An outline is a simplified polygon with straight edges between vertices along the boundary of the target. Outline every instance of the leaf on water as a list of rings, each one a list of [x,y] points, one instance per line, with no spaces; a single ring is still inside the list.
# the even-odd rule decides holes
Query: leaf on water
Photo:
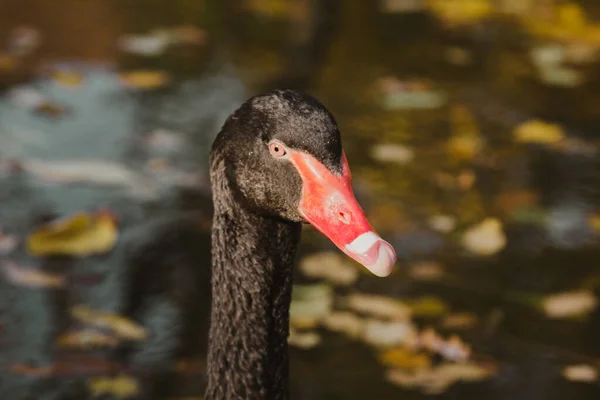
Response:
[[[326,284],[317,284],[315,285],[294,285],[292,296],[292,300],[290,308],[290,321],[293,326],[304,327],[314,326],[324,317],[330,313],[333,305],[333,291],[332,287]]]
[[[456,219],[454,216],[446,215],[434,215],[429,218],[427,222],[431,229],[443,233],[448,233],[454,230],[456,226]]]
[[[38,228],[27,237],[26,245],[29,252],[37,256],[60,255],[68,255],[81,256],[106,253],[114,247],[118,238],[118,229],[114,217],[108,212],[99,212],[94,214],[80,213],[68,218],[53,221]]]
[[[436,109],[441,107],[447,102],[447,98],[446,94],[440,91],[432,90],[432,86],[429,82],[416,80],[406,81],[402,81],[393,76],[388,76],[380,79],[377,83],[377,87],[383,96],[382,101],[385,108],[393,110],[396,109]]]
[[[2,271],[6,279],[13,284],[23,286],[37,288],[62,288],[65,284],[65,280],[63,276],[53,274],[29,267],[20,266],[13,262],[7,260],[2,267]]]
[[[452,313],[444,317],[442,321],[441,326],[446,329],[456,330],[469,329],[475,327],[478,323],[478,318],[476,314],[467,312],[461,313]]]
[[[329,281],[335,284],[344,285],[349,285],[355,282],[359,274],[358,269],[353,265],[349,263],[345,257],[337,253],[331,252],[320,252],[304,257],[300,263],[300,269],[308,278],[323,279]]]
[[[412,315],[415,317],[437,317],[442,315],[448,312],[448,306],[440,299],[436,297],[432,296],[425,296],[418,299],[410,301],[408,304],[412,311]]]
[[[356,339],[362,336],[365,328],[366,321],[362,318],[350,312],[333,312],[330,314],[325,316],[322,321],[324,327],[334,332],[342,333],[351,338]]]
[[[384,321],[372,319],[368,319],[366,323],[363,336],[363,340],[368,344],[379,347],[386,347],[400,345],[407,345],[412,343],[416,340],[417,332],[415,327],[411,321]]]
[[[53,365],[39,367],[26,364],[19,363],[11,365],[10,369],[11,373],[27,376],[40,377],[47,377],[53,374],[55,369]]]
[[[131,88],[142,89],[154,89],[166,86],[170,81],[170,75],[164,71],[140,70],[134,70],[136,71],[123,72],[119,74],[120,79],[124,86]]]
[[[0,53],[0,72],[12,71],[13,70],[17,67],[17,61],[15,57],[9,54],[6,54]]]
[[[411,370],[427,368],[431,365],[431,359],[427,354],[417,353],[406,347],[395,347],[384,351],[378,356],[383,365],[404,370]]]
[[[484,380],[492,376],[494,372],[492,368],[483,366],[471,362],[467,363],[445,363],[435,367],[423,369],[418,369],[412,372],[401,369],[393,369],[389,371],[386,376],[388,380],[392,383],[402,387],[421,389],[424,393],[431,394],[438,394],[445,391],[455,383],[460,381],[473,382]]]
[[[545,297],[542,302],[541,306],[545,314],[550,318],[558,319],[576,317],[586,315],[594,311],[598,304],[598,300],[593,293],[593,292],[585,290],[565,292]]]
[[[6,255],[10,253],[18,246],[19,242],[16,236],[3,233],[0,227],[0,255]]]
[[[409,265],[408,274],[411,278],[418,280],[427,281],[434,281],[443,278],[445,274],[443,266],[438,263],[434,262],[420,262]]]
[[[20,86],[12,89],[9,91],[8,96],[13,103],[17,106],[26,109],[31,110],[36,109],[47,103],[47,99],[41,92],[36,89],[29,87],[24,86]]]
[[[179,151],[184,149],[186,145],[185,139],[183,134],[179,132],[176,132],[165,129],[156,129],[147,136],[145,137],[146,141],[150,147],[156,150],[171,152]]]
[[[540,80],[548,85],[571,88],[579,86],[584,83],[584,77],[583,73],[573,68],[562,66],[555,67],[547,67],[540,70]]]
[[[539,46],[533,47],[530,52],[531,58],[533,62],[538,68],[542,69],[550,67],[555,67],[560,65],[564,62],[565,56],[565,48],[563,45],[556,43],[546,44]]]
[[[508,214],[511,214],[518,210],[528,209],[536,205],[539,197],[538,194],[530,190],[520,189],[522,190],[511,190],[500,193],[495,200],[496,205]]]
[[[444,52],[445,58],[447,62],[453,65],[460,66],[466,66],[472,64],[473,58],[472,53],[467,49],[459,47],[453,47],[455,46],[446,48]]]
[[[600,233],[600,214],[594,213],[595,214],[590,214],[588,217],[588,222],[590,227],[596,232]]]
[[[462,244],[466,249],[475,254],[483,256],[493,255],[504,248],[506,244],[506,238],[500,221],[494,218],[487,218],[479,224],[471,227],[464,234],[462,238]]]
[[[543,144],[555,144],[565,139],[565,136],[563,130],[559,125],[547,123],[537,120],[533,120],[520,124],[515,130],[513,136],[517,142]]]
[[[314,332],[298,332],[294,329],[290,329],[290,334],[288,338],[288,343],[289,345],[303,349],[309,349],[313,348],[317,346],[321,343],[321,338],[319,334]]]
[[[354,293],[346,297],[345,301],[348,308],[357,312],[379,318],[394,320],[409,320],[412,315],[412,310],[408,305],[399,300],[393,298],[367,294]]]
[[[571,365],[566,367],[562,370],[562,374],[564,378],[570,381],[577,382],[593,383],[598,380],[598,370],[592,366],[587,364],[579,364],[577,365]]]
[[[467,107],[460,105],[454,105],[450,111],[450,126],[452,135],[447,144],[447,150],[451,156],[459,160],[471,160],[478,155],[484,145],[477,122],[473,114]]]
[[[404,165],[410,163],[414,158],[414,153],[412,149],[403,145],[397,144],[377,144],[372,147],[370,153],[372,158],[380,162],[387,163],[395,163],[400,165]]]
[[[468,360],[471,354],[471,350],[470,346],[466,344],[457,336],[453,335],[447,340],[446,340],[431,328],[428,328],[419,333],[415,340],[410,345],[415,349],[423,349],[441,356],[446,360],[462,362]]]
[[[100,328],[110,329],[119,337],[130,340],[143,340],[148,338],[149,334],[142,326],[122,316],[106,312],[94,310],[89,307],[81,305],[78,305],[71,308],[70,313],[74,319],[82,323]]]
[[[101,377],[93,378],[88,381],[88,387],[94,396],[112,395],[118,398],[130,398],[136,396],[139,392],[138,382],[134,378],[123,375],[115,377]]]
[[[135,174],[125,166],[117,163],[113,163],[100,160],[24,160],[21,167],[27,172],[46,182],[65,183],[90,183],[102,185],[129,186],[135,181]]]
[[[83,74],[73,71],[57,69],[52,72],[51,75],[54,80],[62,85],[69,87],[77,87],[81,85],[83,81]]]
[[[424,0],[380,0],[380,7],[381,11],[388,13],[409,13],[421,11],[425,8]]]
[[[490,15],[493,10],[492,4],[490,0],[460,0],[456,1],[440,0],[428,0],[426,3],[431,12],[445,23],[451,26],[461,25],[474,23]]]
[[[118,47],[123,51],[133,54],[145,56],[157,56],[163,54],[171,43],[171,39],[166,32],[157,32],[145,35],[126,35],[119,39],[118,43]]]
[[[106,347],[116,347],[119,343],[118,339],[108,334],[88,329],[84,329],[82,330],[75,330],[61,334],[57,339],[57,345],[62,348],[66,348],[70,349],[74,348],[83,349],[92,349]]]

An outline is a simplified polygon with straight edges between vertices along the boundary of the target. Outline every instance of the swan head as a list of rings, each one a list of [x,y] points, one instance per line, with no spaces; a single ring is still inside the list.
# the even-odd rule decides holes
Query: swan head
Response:
[[[342,147],[340,132],[333,116],[323,105],[311,96],[290,90],[277,90],[249,99],[227,119],[213,146],[212,159],[223,159],[225,179],[235,198],[235,204],[251,212],[292,222],[309,223],[326,236],[342,251],[363,265],[377,276],[386,276],[390,274],[396,261],[395,250],[375,232],[357,201],[352,190],[350,169]]]

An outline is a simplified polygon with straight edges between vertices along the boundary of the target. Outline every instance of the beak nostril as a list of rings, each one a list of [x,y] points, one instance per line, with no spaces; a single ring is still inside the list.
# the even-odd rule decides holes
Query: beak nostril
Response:
[[[339,218],[341,222],[342,222],[345,224],[349,224],[351,219],[349,214],[343,212],[339,212],[338,215]]]

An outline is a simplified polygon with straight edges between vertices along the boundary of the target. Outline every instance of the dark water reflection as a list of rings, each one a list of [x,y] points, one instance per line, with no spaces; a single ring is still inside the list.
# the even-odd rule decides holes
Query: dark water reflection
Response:
[[[7,40],[14,27],[25,23],[40,30],[44,44],[12,70],[0,70],[0,157],[32,162],[81,159],[102,160],[126,168],[133,180],[102,185],[49,183],[23,172],[0,178],[0,225],[3,231],[22,236],[46,220],[84,210],[110,209],[117,215],[122,233],[117,248],[110,254],[79,259],[38,260],[19,248],[10,258],[20,263],[65,274],[68,283],[65,290],[44,290],[19,287],[0,279],[0,399],[92,399],[85,386],[86,378],[124,371],[138,376],[143,384],[142,398],[172,398],[202,394],[202,363],[183,374],[172,371],[178,359],[200,353],[205,309],[202,301],[189,302],[208,270],[208,232],[189,221],[201,220],[206,228],[211,214],[206,171],[209,145],[227,115],[251,94],[277,86],[300,88],[318,96],[339,119],[359,198],[369,214],[375,215],[387,206],[401,211],[401,219],[385,214],[375,224],[394,243],[403,264],[422,259],[443,262],[454,279],[428,283],[412,280],[403,271],[384,281],[362,276],[356,285],[358,290],[402,297],[436,294],[454,310],[473,311],[482,319],[479,327],[463,335],[476,351],[498,361],[499,373],[490,381],[456,385],[436,398],[539,399],[594,399],[600,395],[599,385],[570,383],[560,376],[562,366],[575,363],[599,364],[600,312],[582,321],[553,321],[507,294],[560,292],[598,281],[598,234],[586,224],[588,214],[598,211],[599,190],[597,65],[588,67],[586,86],[567,90],[548,87],[535,80],[527,54],[534,40],[509,23],[491,23],[451,32],[423,13],[390,15],[379,13],[374,1],[299,1],[302,17],[289,19],[249,15],[237,1],[25,1],[0,2],[0,37]],[[324,344],[312,350],[292,349],[292,394],[296,399],[425,398],[423,394],[394,386],[384,380],[384,369],[365,345],[323,332]],[[475,116],[487,143],[486,155],[491,161],[472,164],[477,180],[471,191],[441,190],[432,179],[438,171],[459,172],[463,167],[448,158],[442,147],[450,135],[448,106],[433,110],[383,111],[372,84],[385,75],[430,79],[448,94],[449,104],[465,104]],[[67,307],[82,303],[105,310],[129,314],[156,333],[149,341],[110,352],[69,353],[54,347],[54,339],[70,323]],[[506,218],[507,248],[495,256],[482,259],[467,258],[455,237],[432,231],[426,220],[437,213],[460,214],[465,227],[487,216]],[[208,41],[200,46],[176,46],[149,58],[119,51],[116,44],[123,35],[190,23],[206,29]],[[536,118],[562,123],[569,137],[585,139],[591,154],[557,152],[541,146],[517,146],[508,134],[520,123]],[[526,189],[537,194],[544,220],[511,221],[497,205],[496,197],[508,189]],[[160,69],[172,74],[171,84],[157,90],[132,90],[123,86],[115,72],[133,69]],[[366,149],[387,141],[411,145],[418,157],[404,167],[376,162]],[[25,87],[34,89],[65,112],[36,111],[15,104],[13,90]],[[148,135],[157,130],[181,133],[186,145],[170,153],[148,147]],[[83,73],[84,84],[68,88],[41,72],[57,65]],[[194,183],[176,175],[153,176],[146,162],[162,156]],[[460,46],[471,51],[473,61],[467,66],[450,65],[443,57],[448,46]],[[330,248],[330,244],[308,231],[303,244],[303,252]],[[41,369],[31,374],[10,370],[18,363]],[[62,366],[51,376],[39,371],[50,364]]]

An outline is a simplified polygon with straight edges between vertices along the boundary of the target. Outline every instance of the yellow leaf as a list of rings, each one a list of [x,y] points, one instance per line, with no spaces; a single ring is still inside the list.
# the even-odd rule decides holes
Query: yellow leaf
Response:
[[[112,395],[118,398],[131,398],[139,393],[139,387],[136,380],[127,376],[122,375],[114,378],[106,377],[93,378],[87,383],[94,396]]]
[[[542,306],[545,313],[548,317],[558,319],[563,318],[567,318],[576,316],[580,316],[591,313],[598,305],[598,300],[592,291],[580,290],[579,291],[563,292],[548,296],[543,301]]]
[[[13,55],[5,54],[0,53],[0,71],[11,71],[15,69],[17,65],[17,62]]]
[[[324,317],[322,323],[324,327],[334,332],[342,333],[353,339],[359,338],[364,332],[366,321],[353,313],[347,312],[334,312]]]
[[[380,354],[380,361],[386,366],[409,370],[429,367],[431,363],[429,356],[425,354],[418,354],[405,347],[396,347],[385,351]]]
[[[563,369],[562,374],[567,380],[575,382],[582,382],[591,383],[595,382],[598,378],[598,373],[597,369],[590,365],[584,364],[580,364],[578,365],[574,365],[568,366]]]
[[[355,282],[358,277],[358,269],[348,262],[346,257],[344,257],[340,254],[332,252],[321,252],[312,254],[302,259],[300,263],[300,269],[307,277],[324,279],[333,283],[341,285],[349,285]]]
[[[103,347],[114,347],[120,342],[114,337],[98,331],[83,329],[85,330],[78,330],[65,333],[61,335],[57,338],[57,346],[64,348],[80,348],[85,349]]]
[[[492,255],[503,249],[506,244],[506,238],[500,221],[494,218],[487,218],[479,224],[468,229],[464,234],[462,239],[462,243],[464,247],[473,253],[484,256]]]
[[[568,2],[557,6],[557,19],[558,25],[564,28],[569,30],[574,31],[582,30],[587,24],[584,12],[578,4],[572,2]]]
[[[588,218],[588,222],[590,226],[594,231],[599,232],[600,232],[600,214],[590,214]]]
[[[464,312],[462,313],[456,313],[450,314],[445,317],[442,322],[442,327],[446,329],[466,329],[474,327],[478,323],[478,319],[477,315],[473,313]]]
[[[108,328],[114,331],[117,335],[130,340],[143,340],[147,338],[148,334],[144,328],[136,323],[124,317],[114,314],[94,310],[86,306],[79,305],[71,308],[71,316],[77,320],[83,323],[101,328]]]
[[[52,72],[52,76],[54,80],[61,84],[65,86],[72,87],[76,87],[82,84],[83,78],[82,74],[75,72],[63,70],[57,70]]]
[[[103,212],[95,214],[79,213],[69,218],[57,220],[42,226],[28,236],[26,244],[28,251],[36,256],[63,255],[85,256],[85,255],[106,253],[112,249],[116,243],[118,235],[115,219],[108,213]]]
[[[517,142],[545,144],[554,144],[562,141],[565,137],[562,129],[559,125],[551,124],[536,120],[532,120],[519,125],[516,129],[513,136]]]
[[[142,89],[154,89],[165,86],[170,81],[170,77],[168,73],[164,71],[140,70],[132,71],[120,73],[120,79],[125,86]]]
[[[427,3],[428,8],[439,18],[448,23],[454,25],[465,24],[475,22],[484,18],[491,14],[493,10],[490,0],[456,0],[452,1],[448,0],[428,0]]]
[[[447,305],[437,297],[430,296],[426,296],[419,299],[413,301],[409,303],[411,309],[414,316],[428,317],[432,317],[439,316],[445,314],[448,310]]]
[[[471,160],[478,154],[483,147],[484,143],[481,137],[477,123],[474,116],[467,107],[458,105],[451,108],[450,115],[450,119],[452,136],[447,143],[447,149],[450,155],[460,160]]]
[[[357,312],[373,316],[379,318],[383,318],[393,320],[407,320],[411,318],[412,312],[411,308],[401,301],[393,298],[367,294],[353,293],[346,298],[347,307]]]
[[[10,282],[17,285],[30,287],[59,288],[64,286],[65,282],[64,277],[54,274],[28,267],[23,267],[11,262],[5,262],[2,269],[5,277]]]
[[[288,340],[289,345],[297,347],[303,349],[309,349],[315,347],[320,344],[321,340],[320,335],[314,332],[298,332],[291,328],[290,333]]]

